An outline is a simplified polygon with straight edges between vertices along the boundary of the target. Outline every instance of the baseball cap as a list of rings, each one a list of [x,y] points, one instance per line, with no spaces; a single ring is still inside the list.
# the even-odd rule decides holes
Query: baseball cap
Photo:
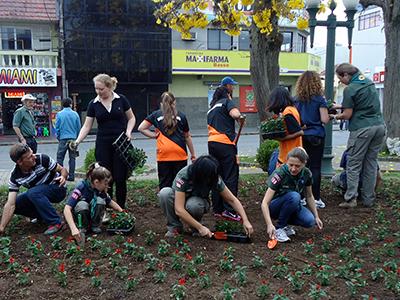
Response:
[[[26,94],[22,97],[21,101],[30,100],[35,100],[38,99],[31,94]]]
[[[226,76],[228,77],[224,77],[221,82],[221,85],[224,86],[228,84],[235,85],[236,85],[239,83],[232,79],[234,78],[228,76]]]

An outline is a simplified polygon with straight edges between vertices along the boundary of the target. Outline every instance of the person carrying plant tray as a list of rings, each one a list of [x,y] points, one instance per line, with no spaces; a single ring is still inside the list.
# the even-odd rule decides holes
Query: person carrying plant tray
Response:
[[[167,219],[167,226],[168,230],[165,237],[173,237],[182,232],[183,228],[182,222],[189,225],[193,231],[204,237],[212,238],[212,231],[201,223],[202,216],[210,209],[209,195],[211,191],[215,191],[219,193],[223,200],[232,206],[236,213],[238,213],[243,221],[243,226],[246,233],[249,237],[253,232],[253,228],[248,219],[244,209],[240,202],[225,185],[222,179],[218,174],[218,163],[216,159],[208,155],[200,157],[191,165],[185,167],[179,171],[173,183],[172,188],[168,187],[163,188],[159,193],[160,205]]]
[[[296,147],[302,147],[302,136],[304,133],[301,127],[300,115],[298,111],[294,105],[294,101],[289,92],[285,87],[280,86],[273,89],[271,93],[267,110],[283,117],[284,122],[284,126],[286,129],[286,135],[283,137],[274,137],[275,140],[279,141],[279,153],[277,167],[285,163],[289,152]]]
[[[107,192],[111,178],[111,173],[107,168],[100,166],[97,162],[90,165],[86,175],[86,179],[79,182],[74,189],[68,199],[64,211],[64,215],[73,236],[77,242],[81,242],[81,232],[85,233],[90,228],[93,233],[100,234],[102,231],[100,227],[103,216],[105,212],[105,207],[108,206],[119,212],[123,211],[121,207],[114,201],[110,197]],[[76,220],[78,223],[78,227],[75,222]],[[79,219],[81,220],[81,224],[79,224]]]
[[[304,149],[300,147],[296,147],[290,151],[287,157],[287,162],[273,172],[273,174],[269,177],[267,182],[268,188],[262,202],[262,211],[267,227],[267,233],[270,239],[275,239],[279,242],[285,242],[290,240],[289,236],[294,235],[296,231],[288,224],[310,228],[316,226],[321,230],[323,225],[317,211],[314,197],[312,193],[312,176],[311,172],[305,165],[308,159],[308,155]],[[306,191],[306,198],[308,209],[301,204],[301,195],[304,190]],[[272,224],[272,219],[278,219],[276,227]]]

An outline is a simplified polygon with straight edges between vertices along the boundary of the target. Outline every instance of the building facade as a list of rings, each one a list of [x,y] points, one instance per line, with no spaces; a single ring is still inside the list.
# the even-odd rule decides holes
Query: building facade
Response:
[[[55,1],[43,0],[14,1],[0,0],[0,129],[0,134],[14,134],[12,127],[13,112],[22,105],[20,100],[24,94],[30,93],[37,97],[33,113],[37,124],[37,136],[46,136],[52,134],[55,115],[61,105],[61,87],[60,72],[58,60],[58,22],[56,11]]]
[[[65,65],[68,93],[76,100],[77,108],[83,119],[89,102],[96,96],[92,78],[100,73],[106,73],[119,79],[116,92],[127,96],[137,119],[137,125],[148,114],[157,108],[159,95],[168,89],[168,85],[171,81],[171,39],[170,30],[157,25],[153,14],[154,8],[152,0],[112,0],[64,0],[63,15],[65,38]]]

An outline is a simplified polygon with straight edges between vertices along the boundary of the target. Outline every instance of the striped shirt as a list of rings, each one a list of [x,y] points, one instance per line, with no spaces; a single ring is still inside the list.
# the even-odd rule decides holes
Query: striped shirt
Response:
[[[50,184],[59,174],[56,172],[57,164],[52,158],[45,154],[36,154],[36,163],[32,171],[28,173],[23,173],[17,164],[11,172],[9,182],[9,192],[18,192],[21,185],[28,189],[41,184]]]

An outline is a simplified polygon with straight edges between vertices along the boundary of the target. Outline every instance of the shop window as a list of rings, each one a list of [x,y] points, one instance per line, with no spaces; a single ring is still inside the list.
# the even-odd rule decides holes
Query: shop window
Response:
[[[360,31],[365,30],[376,27],[380,26],[382,23],[382,17],[380,11],[377,11],[375,12],[363,15],[360,15],[359,18],[358,30]]]
[[[228,35],[221,29],[208,29],[207,36],[207,46],[209,50],[231,50],[232,48],[232,37]]]
[[[283,41],[281,47],[281,51],[284,52],[292,52],[293,50],[293,33],[291,32],[282,32],[283,37]]]
[[[240,35],[239,38],[239,50],[243,51],[247,51],[250,50],[250,32],[247,30],[243,30]]]

